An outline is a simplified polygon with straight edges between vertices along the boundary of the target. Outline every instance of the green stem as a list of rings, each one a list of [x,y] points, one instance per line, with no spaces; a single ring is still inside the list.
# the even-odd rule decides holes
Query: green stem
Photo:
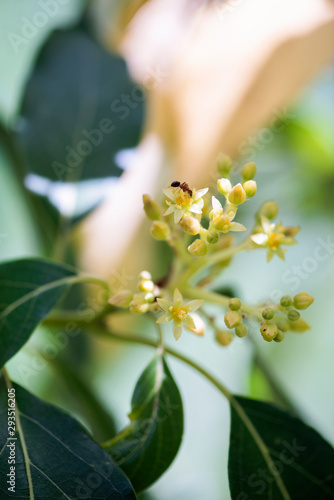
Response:
[[[239,403],[226,387],[209,372],[194,361],[171,348],[164,346],[163,351],[180,360],[200,373],[216,387],[228,400],[230,404],[243,422],[259,449],[264,459],[268,466],[269,470],[275,470],[275,465],[270,455],[267,447],[251,421]],[[95,332],[114,339],[148,346],[156,348],[162,348],[151,340],[135,335],[128,335],[118,334],[110,331],[106,332],[101,326]],[[275,479],[284,499],[285,500],[291,500],[289,493],[288,493],[280,475],[275,475]]]

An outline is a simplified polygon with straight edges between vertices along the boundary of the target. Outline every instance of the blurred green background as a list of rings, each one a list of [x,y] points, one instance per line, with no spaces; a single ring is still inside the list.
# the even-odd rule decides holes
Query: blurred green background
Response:
[[[277,112],[279,118],[274,125],[257,130],[240,147],[240,155],[235,168],[244,161],[255,161],[258,168],[258,194],[240,212],[245,226],[250,225],[254,213],[262,201],[273,198],[280,204],[280,216],[286,225],[300,225],[299,245],[288,250],[285,263],[276,259],[266,265],[264,253],[259,252],[237,257],[219,280],[220,285],[237,291],[243,300],[253,303],[272,297],[305,291],[315,297],[314,305],[304,314],[313,329],[303,334],[290,333],[282,344],[271,345],[254,335],[260,362],[270,369],[279,388],[293,403],[302,417],[334,445],[334,396],[333,392],[334,366],[333,362],[334,336],[332,316],[334,297],[334,248],[327,242],[334,242],[334,112],[334,69],[331,64],[305,89],[294,104]],[[57,205],[31,194],[24,185],[24,178],[29,170],[41,174],[38,165],[48,153],[44,137],[25,135],[25,126],[43,118],[33,109],[34,87],[26,86],[45,42],[54,28],[73,29],[80,21],[80,30],[87,35],[87,25],[81,20],[86,3],[74,0],[65,5],[14,54],[9,45],[8,32],[20,32],[22,15],[30,19],[38,7],[38,2],[3,1],[0,10],[3,42],[0,46],[0,60],[2,71],[0,82],[0,112],[1,124],[0,147],[0,251],[1,261],[23,256],[51,255],[59,220]],[[81,333],[71,339],[64,348],[57,346],[57,357],[51,362],[37,361],[36,352],[53,344],[52,335],[40,328],[22,351],[8,365],[14,379],[33,392],[71,411],[97,436],[126,424],[132,390],[140,373],[153,354],[148,347],[130,347],[99,340],[95,342]],[[220,498],[222,489],[226,492],[224,498],[229,498],[227,479],[227,456],[229,437],[229,414],[227,402],[206,381],[171,358],[170,365],[184,398],[185,418],[185,435],[181,450],[171,468],[150,490],[151,498],[162,500]],[[214,371],[232,391],[265,399],[277,400],[255,358],[252,344],[245,339],[238,339],[225,349],[215,344],[213,332],[208,331],[204,343],[193,336],[184,335],[178,348]],[[134,147],[139,138],[143,118],[142,111],[120,131],[118,149]],[[96,178],[102,178],[119,175],[114,158],[109,158],[117,149],[105,151],[109,159],[107,166],[102,158],[93,158],[101,166]],[[91,208],[104,196],[105,184],[87,184],[84,193],[94,191],[94,195],[78,212],[79,216]],[[115,82],[131,86],[130,80],[124,83],[124,68],[122,63],[117,66]],[[57,122],[50,129],[38,130],[42,134],[56,134]],[[47,65],[43,59],[40,68],[43,77]],[[321,260],[317,259],[319,245],[323,247]],[[66,259],[73,263],[73,255],[64,253]],[[149,335],[146,323],[139,328]],[[101,85],[99,79],[91,85]],[[36,170],[30,168],[35,161]],[[63,49],[70,51],[69,44]]]

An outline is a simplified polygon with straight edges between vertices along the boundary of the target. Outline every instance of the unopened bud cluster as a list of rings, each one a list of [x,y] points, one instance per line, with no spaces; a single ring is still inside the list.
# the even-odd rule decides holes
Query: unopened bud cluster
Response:
[[[229,302],[229,310],[225,314],[224,318],[225,324],[228,329],[234,329],[235,335],[241,338],[247,335],[248,331],[247,326],[243,322],[243,316],[241,312],[241,303],[240,299],[236,298],[231,298]]]
[[[142,314],[155,309],[156,298],[160,296],[160,289],[153,283],[151,274],[147,271],[142,271],[139,276],[139,280],[137,286],[137,293],[133,293],[129,290],[120,290],[109,299],[110,304],[116,307],[125,308],[129,308],[131,313],[136,314]]]

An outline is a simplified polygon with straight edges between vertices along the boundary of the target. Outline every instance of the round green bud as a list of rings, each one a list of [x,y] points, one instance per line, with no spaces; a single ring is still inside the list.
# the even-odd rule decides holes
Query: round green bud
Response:
[[[275,337],[274,340],[276,342],[282,342],[284,339],[284,333],[280,331],[279,331]]]
[[[145,270],[144,270],[140,272],[139,277],[141,279],[148,280],[152,280],[152,278],[151,273]]]
[[[305,292],[301,292],[294,296],[293,300],[293,304],[295,308],[299,310],[303,310],[307,308],[314,302],[314,298],[307,293]]]
[[[246,198],[246,194],[245,191],[240,183],[237,184],[237,185],[233,187],[228,196],[228,201],[232,204],[237,206],[245,202]]]
[[[236,327],[234,331],[235,331],[235,335],[241,338],[246,336],[248,332],[248,330],[247,326],[242,323]]]
[[[230,157],[222,153],[221,153],[218,158],[217,163],[217,169],[219,174],[223,176],[228,176],[232,168],[232,161]]]
[[[219,344],[223,346],[227,346],[231,343],[233,339],[233,335],[228,331],[224,330],[217,330],[215,335],[215,339]]]
[[[195,235],[199,234],[201,228],[201,224],[200,223],[196,218],[186,215],[182,219],[180,224],[185,233],[189,234],[190,235]]]
[[[228,327],[226,328],[232,329],[240,325],[242,321],[242,316],[240,312],[238,311],[234,311],[230,310],[228,311],[227,311],[224,317],[225,325]]]
[[[149,305],[146,300],[144,296],[140,294],[136,294],[130,304],[130,312],[133,314],[143,314],[147,312],[149,308]]]
[[[256,174],[256,166],[254,162],[249,162],[245,164],[244,164],[242,168],[241,169],[241,174],[244,180],[248,181],[254,178]]]
[[[219,193],[225,196],[230,192],[232,188],[232,184],[231,183],[228,179],[224,178],[217,180],[217,186]]]
[[[218,241],[219,237],[218,233],[214,232],[210,232],[208,233],[207,234],[207,242],[211,244],[216,244]]]
[[[269,342],[273,340],[276,336],[278,332],[278,328],[276,324],[271,324],[265,323],[265,324],[261,326],[260,331],[263,338],[265,340]]]
[[[278,205],[275,201],[271,200],[263,203],[258,212],[258,217],[263,216],[270,220],[274,219],[277,215],[279,210],[279,206]]]
[[[251,180],[244,182],[243,187],[244,189],[247,197],[252,197],[256,194],[257,190],[257,185],[256,181],[252,180]]]
[[[149,280],[141,279],[138,284],[138,288],[140,291],[147,292],[153,292],[155,287],[155,285],[153,281]]]
[[[204,256],[207,252],[207,247],[205,243],[200,239],[196,239],[192,244],[188,246],[188,250],[192,255],[199,256]]]
[[[293,309],[292,309],[288,311],[288,315],[287,316],[289,321],[296,321],[300,318],[300,314],[297,310]]]
[[[290,307],[292,304],[292,299],[289,295],[285,295],[281,297],[280,301],[280,305],[285,308],[288,307]]]
[[[167,223],[160,221],[154,221],[151,227],[150,231],[153,238],[157,240],[166,240],[170,238],[170,229]]]
[[[271,320],[274,316],[274,310],[270,308],[267,308],[262,311],[262,317],[266,320]]]
[[[155,298],[156,298],[154,294],[155,293],[149,292],[147,293],[146,293],[144,297],[146,302],[151,303],[155,302]]]
[[[231,298],[229,302],[229,308],[234,311],[238,311],[239,310],[241,306],[241,302],[239,298]]]
[[[159,205],[148,195],[144,193],[143,198],[144,210],[148,218],[152,220],[158,220],[160,217],[161,213]]]
[[[283,332],[286,332],[289,328],[289,322],[284,318],[280,317],[276,317],[275,320],[275,322],[279,329],[280,330]]]
[[[116,307],[124,308],[128,308],[133,298],[133,294],[131,291],[127,290],[121,290],[117,292],[107,301],[111,304]]]

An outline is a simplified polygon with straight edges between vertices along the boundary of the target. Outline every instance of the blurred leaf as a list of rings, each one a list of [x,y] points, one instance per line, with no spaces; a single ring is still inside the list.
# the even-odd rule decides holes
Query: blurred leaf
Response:
[[[105,51],[83,31],[55,32],[47,42],[40,55],[34,71],[27,85],[22,107],[18,130],[18,138],[25,153],[28,171],[49,179],[67,181],[120,175],[121,171],[115,163],[115,154],[122,149],[134,147],[139,139],[143,117],[143,105],[144,95],[140,87],[130,80],[124,61],[120,58]]]
[[[129,417],[131,422],[121,433],[104,445],[106,449],[128,476],[136,491],[140,492],[156,481],[167,469],[175,458],[181,443],[183,432],[183,410],[181,396],[164,359],[161,353],[158,353],[139,378],[133,394]]]
[[[37,259],[23,259],[0,264],[0,367],[5,363],[21,349],[39,323],[50,311],[62,296],[68,284],[75,275],[73,271],[60,265],[50,262]]]
[[[99,442],[109,439],[116,434],[114,420],[111,414],[106,409],[94,392],[91,387],[91,383],[78,373],[78,370],[74,370],[71,363],[63,360],[60,356],[53,359],[46,358],[53,368],[57,371],[58,381],[64,388],[62,392],[65,396],[64,399],[68,405],[70,405],[69,409],[76,409],[84,421],[92,431],[94,438]],[[72,397],[75,393],[75,398]]]
[[[0,447],[2,451],[0,455],[0,470],[1,484],[6,484],[9,467],[8,461],[9,451],[8,444],[14,444],[16,457],[16,477],[15,494],[3,489],[1,499],[9,499],[17,496],[23,499],[40,500],[48,498],[82,498],[116,500],[130,500],[136,498],[130,483],[123,473],[107,454],[85,431],[74,419],[54,406],[50,405],[35,397],[18,385],[14,384],[16,405],[16,423],[15,442],[8,437],[8,418],[7,414],[8,402],[8,391],[12,385],[2,376],[0,380],[0,407]]]
[[[317,432],[297,418],[291,416],[287,413],[269,404],[241,397],[235,397],[246,417],[241,419],[239,414],[231,406],[231,430],[228,471],[232,500],[244,498],[271,500],[303,500],[308,499],[327,500],[334,497],[334,450]],[[247,417],[262,442],[261,444],[244,424]],[[265,459],[265,454],[271,459],[274,465],[270,466]]]

